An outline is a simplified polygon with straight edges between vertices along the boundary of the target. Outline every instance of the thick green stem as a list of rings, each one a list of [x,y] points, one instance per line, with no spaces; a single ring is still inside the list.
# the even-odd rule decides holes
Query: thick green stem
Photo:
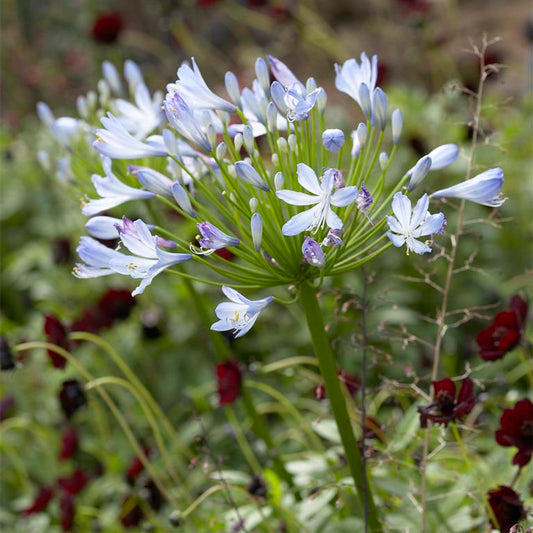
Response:
[[[315,288],[304,282],[300,287],[301,305],[306,317],[314,348],[315,354],[319,362],[319,366],[326,390],[341,438],[348,464],[354,481],[361,507],[365,508],[365,486],[362,460],[358,445],[354,435],[346,405],[337,374],[337,364],[326,333],[322,316]],[[382,531],[372,494],[369,476],[367,475],[368,483],[366,489],[366,504],[368,508],[368,521],[369,531],[374,532]]]

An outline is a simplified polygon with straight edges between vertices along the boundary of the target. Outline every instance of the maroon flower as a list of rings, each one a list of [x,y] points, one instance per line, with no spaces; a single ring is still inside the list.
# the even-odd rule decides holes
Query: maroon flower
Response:
[[[222,248],[215,250],[215,254],[222,258],[228,261],[232,261],[235,257],[235,256],[229,249],[225,248]]]
[[[59,394],[59,399],[61,407],[66,417],[70,419],[76,411],[87,404],[87,402],[83,388],[79,381],[75,380],[68,380],[63,382],[61,390]]]
[[[360,383],[359,378],[355,375],[347,373],[343,368],[337,371],[339,379],[346,387],[349,392],[352,396],[360,389]],[[325,385],[321,383],[315,387],[315,398],[319,401],[324,400],[327,396]]]
[[[239,364],[236,360],[228,360],[227,362],[216,364],[216,374],[218,387],[219,405],[232,404],[241,393],[242,376]]]
[[[74,522],[75,509],[74,506],[74,499],[73,495],[65,491],[62,491],[59,502],[60,520],[63,531],[67,532],[72,530]]]
[[[14,395],[9,394],[5,396],[0,400],[0,422],[12,415],[12,413],[16,406],[16,399]]]
[[[78,331],[92,333],[97,333],[102,326],[102,321],[98,308],[90,307],[84,311],[81,317],[72,322],[70,330],[74,331]]]
[[[22,510],[21,515],[26,516],[46,510],[47,507],[54,495],[54,490],[50,487],[41,487],[38,492],[32,505],[26,509]]]
[[[213,6],[219,3],[219,0],[197,0],[197,5],[202,8],[208,8]]]
[[[469,378],[465,378],[462,382],[459,393],[456,399],[456,385],[449,377],[433,382],[435,401],[424,406],[418,407],[420,418],[421,427],[426,428],[428,419],[435,423],[440,423],[447,425],[450,421],[459,420],[467,414],[471,412],[475,404],[476,400],[473,390],[473,381]]]
[[[68,351],[70,348],[67,329],[59,319],[54,315],[45,315],[44,330],[48,342],[56,345]],[[63,369],[66,366],[67,360],[61,355],[52,350],[48,350],[48,356],[55,368]]]
[[[144,469],[144,465],[139,457],[135,457],[130,463],[127,469],[126,474],[126,479],[129,484],[134,484],[135,480]],[[150,457],[151,449],[147,446],[143,446],[143,453],[147,456],[145,457]]]
[[[89,478],[85,472],[78,467],[69,477],[59,478],[57,482],[60,488],[65,492],[73,496],[79,493],[86,486],[89,481]]]
[[[124,528],[128,528],[137,526],[144,518],[144,512],[139,502],[136,497],[130,495],[126,497],[123,501],[120,516],[120,520]]]
[[[77,433],[73,426],[68,425],[64,428],[62,436],[61,449],[59,455],[59,460],[62,461],[67,460],[73,457],[78,448],[79,442],[79,438]]]
[[[476,341],[480,348],[480,356],[487,361],[494,361],[500,359],[520,342],[524,326],[528,311],[528,302],[523,300],[520,296],[516,295],[511,298],[510,305],[510,309],[502,311],[496,314],[490,326],[486,329],[482,330],[477,334]]]
[[[119,13],[114,12],[110,13],[100,14],[94,21],[91,33],[92,37],[97,41],[104,44],[111,44],[116,41],[123,27],[123,20]]]
[[[105,327],[110,327],[114,321],[127,319],[136,303],[136,300],[131,295],[130,291],[123,289],[110,289],[99,299],[97,306],[103,317],[102,321]]]
[[[526,465],[531,459],[533,452],[533,403],[528,399],[518,401],[512,409],[505,409],[500,419],[501,429],[497,430],[495,434],[496,440],[501,446],[516,446],[518,450],[513,459],[513,463],[522,467]]]
[[[507,486],[501,486],[497,489],[493,489],[488,492],[488,500],[500,528],[501,533],[509,533],[510,529],[526,516],[525,510],[518,494],[511,488]],[[496,527],[496,524],[492,524]]]
[[[264,499],[267,494],[267,490],[265,482],[263,478],[259,474],[254,474],[246,488],[247,492],[253,496]]]
[[[7,340],[4,336],[0,336],[0,368],[2,371],[11,370],[15,368],[15,364],[12,352],[10,348],[9,344]]]

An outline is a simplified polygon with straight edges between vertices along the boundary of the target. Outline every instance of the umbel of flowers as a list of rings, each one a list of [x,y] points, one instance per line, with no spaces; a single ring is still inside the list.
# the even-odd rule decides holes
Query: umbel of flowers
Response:
[[[93,93],[77,100],[82,119],[55,118],[43,103],[38,111],[60,142],[66,145],[76,137],[94,137],[94,149],[101,155],[103,173],[92,175],[97,198],[84,200],[82,211],[89,219],[86,226],[90,236],[81,237],[74,275],[84,278],[121,274],[140,280],[132,295],[141,294],[159,274],[165,271],[206,284],[221,286],[227,300],[217,305],[212,330],[233,332],[236,338],[248,333],[263,310],[279,299],[268,293],[257,299],[248,299],[249,291],[279,287],[296,287],[305,314],[326,389],[361,503],[363,482],[361,460],[337,374],[336,365],[315,293],[323,280],[358,268],[393,246],[415,254],[430,254],[433,237],[445,231],[445,215],[430,212],[431,198],[461,198],[489,206],[501,206],[502,169],[490,169],[469,180],[430,194],[413,195],[427,174],[455,162],[459,148],[451,143],[439,146],[408,169],[401,169],[393,162],[402,131],[402,112],[396,109],[390,113],[387,95],[377,85],[377,57],[360,57],[335,66],[335,87],[348,96],[347,105],[358,104],[365,118],[348,133],[326,122],[326,93],[312,77],[302,82],[283,62],[273,57],[257,59],[252,87],[241,88],[234,73],[225,73],[227,99],[210,90],[193,58],[178,69],[176,82],[169,84],[164,99],[158,94],[151,96],[136,64],[127,61],[125,75],[132,102],[124,98],[126,92],[116,69],[109,62],[104,64],[104,80],[99,84],[100,108]],[[150,202],[151,220],[130,220],[120,212],[123,204],[134,201]],[[178,213],[191,224],[160,224],[160,210],[155,202]],[[367,491],[368,519],[372,531],[380,528],[370,486]],[[69,176],[68,160],[57,166],[62,179]],[[121,245],[116,249],[105,246],[100,239],[118,239]],[[196,224],[197,236],[193,243],[188,232],[179,230]],[[98,129],[88,124],[105,111]],[[230,249],[233,259],[215,252]],[[43,164],[50,165],[49,156],[40,154]],[[121,160],[137,160],[127,168]]]

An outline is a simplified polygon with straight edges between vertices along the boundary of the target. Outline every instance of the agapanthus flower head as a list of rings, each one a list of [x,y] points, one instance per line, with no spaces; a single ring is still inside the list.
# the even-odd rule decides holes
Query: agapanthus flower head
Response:
[[[502,446],[512,446],[518,448],[512,462],[520,467],[524,466],[530,462],[533,451],[533,403],[527,398],[517,402],[512,409],[505,409],[500,419],[500,428],[495,433],[496,441]]]
[[[333,192],[334,176],[332,172],[325,171],[321,184],[313,169],[304,163],[298,163],[297,168],[298,181],[301,186],[312,194],[308,194],[289,190],[280,190],[276,192],[277,197],[289,204],[298,206],[307,205],[315,205],[312,208],[297,214],[284,224],[282,231],[284,235],[291,236],[310,230],[319,230],[325,225],[332,229],[339,229],[343,228],[343,222],[331,208],[331,205],[338,207],[345,207],[354,201],[357,196],[357,187],[353,186],[344,187]]]
[[[488,490],[488,502],[498,523],[497,525],[493,523],[493,526],[499,527],[501,533],[510,533],[512,527],[522,520],[526,518],[526,511],[518,494],[509,486],[501,485],[496,489]]]
[[[480,356],[486,361],[493,361],[501,359],[503,356],[517,346],[521,340],[528,312],[529,303],[518,295],[514,295],[511,299],[509,309],[497,313],[489,327],[479,332],[476,337],[476,341],[480,349]]]
[[[223,285],[222,290],[225,295],[230,301],[221,303],[217,305],[215,312],[219,320],[211,325],[211,329],[217,331],[233,331],[236,339],[243,336],[250,330],[255,323],[261,311],[271,304],[273,300],[271,296],[255,301],[246,298],[235,290]]]
[[[504,180],[503,170],[499,168],[492,168],[480,174],[475,177],[448,188],[442,189],[432,194],[432,198],[457,198],[467,200],[490,207],[500,207],[505,202],[505,198],[502,197],[501,190]]]
[[[63,382],[59,395],[60,406],[68,420],[81,408],[88,404],[83,387],[78,380],[68,380]]]
[[[217,389],[219,402],[220,405],[226,405],[234,403],[234,402],[241,393],[242,381],[242,374],[240,364],[235,359],[231,359],[222,363],[217,363],[216,368]]]
[[[68,328],[61,322],[57,316],[49,314],[45,316],[45,319],[43,328],[48,342],[59,346],[68,351],[70,348],[70,343],[68,339]],[[67,359],[53,350],[47,350],[48,356],[52,364],[55,368],[64,369],[67,363]]]
[[[441,424],[448,425],[449,422],[459,420],[471,412],[476,402],[473,382],[469,377],[462,380],[460,389],[458,395],[456,389],[456,384],[449,378],[445,378],[438,381],[433,381],[434,394],[435,400],[431,403],[417,408],[420,415],[420,423],[423,428],[427,427],[427,421],[429,420],[436,424]]]
[[[430,253],[432,248],[426,243],[422,243],[416,239],[425,236],[430,236],[441,231],[445,221],[443,213],[431,215],[428,212],[429,200],[426,194],[419,199],[414,209],[411,211],[411,203],[408,197],[399,192],[394,195],[392,203],[392,209],[395,216],[387,216],[387,220],[390,230],[387,235],[394,246],[399,247],[406,244],[408,253],[412,251],[418,254]]]

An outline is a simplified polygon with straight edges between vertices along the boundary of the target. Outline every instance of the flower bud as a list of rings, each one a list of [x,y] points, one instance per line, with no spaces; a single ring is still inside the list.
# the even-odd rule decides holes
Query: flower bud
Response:
[[[243,129],[242,136],[243,134],[243,141],[246,151],[251,155],[253,154],[254,148],[254,140],[253,131],[250,125],[245,125]]]
[[[372,119],[372,108],[371,97],[370,92],[368,86],[364,83],[362,83],[359,88],[359,98],[360,106],[364,114],[367,119]]]
[[[235,171],[238,177],[242,180],[246,182],[267,192],[270,190],[268,184],[264,181],[256,170],[248,163],[244,161],[239,161],[235,163]]]
[[[251,230],[253,242],[256,251],[259,251],[261,247],[262,235],[263,227],[262,218],[260,214],[256,212],[252,215],[251,220]]]
[[[81,95],[77,97],[76,104],[77,110],[80,117],[84,119],[88,119],[89,115],[89,107],[87,101],[87,97]]]
[[[364,147],[365,144],[367,139],[367,127],[365,123],[360,123],[357,128],[356,131],[361,147]]]
[[[130,60],[126,60],[124,64],[124,75],[128,83],[128,86],[131,94],[134,94],[136,89],[139,84],[144,84],[144,80],[140,69],[138,65],[134,61]]]
[[[221,142],[216,148],[216,156],[218,160],[222,160],[225,156],[227,152],[227,148],[225,143],[223,142]]]
[[[162,133],[163,139],[165,146],[169,153],[173,155],[177,154],[177,139],[173,132],[169,129],[165,128]]]
[[[272,132],[275,132],[277,129],[277,120],[278,112],[276,107],[273,102],[269,102],[266,109],[267,125],[268,129]]]
[[[128,170],[141,184],[147,190],[156,194],[171,197],[171,192],[172,182],[169,178],[158,172],[148,167],[143,167],[132,165],[128,165]]]
[[[452,144],[448,144],[442,145],[436,148],[428,154],[432,162],[431,166],[431,170],[438,170],[443,168],[449,165],[454,162],[457,158],[459,154],[459,149],[457,145],[450,143]]]
[[[322,139],[324,147],[328,150],[336,154],[344,144],[345,141],[344,134],[341,129],[328,129],[323,132]]]
[[[222,124],[223,125],[227,126],[229,122],[230,118],[230,114],[226,111],[222,110],[216,110],[216,113]]]
[[[375,121],[381,131],[385,130],[387,121],[388,104],[388,100],[386,94],[379,87],[374,90],[372,101],[372,107]]]
[[[308,264],[315,267],[320,268],[324,268],[326,260],[325,255],[319,243],[310,237],[306,237],[302,246],[302,251],[303,257]]]
[[[407,188],[409,192],[415,189],[422,181],[426,176],[430,170],[432,165],[432,160],[429,156],[425,156],[419,160],[413,168],[411,173],[411,177]]]
[[[395,109],[392,113],[391,119],[392,131],[392,137],[394,145],[398,144],[402,132],[403,124],[403,119],[401,111],[399,109]]]
[[[96,108],[97,102],[97,96],[96,92],[91,90],[87,94],[87,103],[90,110],[94,110]]]
[[[297,139],[295,134],[290,134],[288,137],[288,144],[291,151],[297,151]]]
[[[188,194],[186,190],[182,185],[177,182],[174,182],[171,189],[174,198],[178,206],[186,213],[190,216],[194,218],[197,216],[193,208]]]
[[[266,94],[269,94],[270,86],[270,77],[269,70],[268,66],[266,62],[263,58],[258,58],[255,63],[255,71],[257,79]]]
[[[317,85],[316,80],[312,77],[311,77],[307,79],[306,84],[306,89],[307,93],[310,93],[316,89],[317,89]]]
[[[119,74],[116,68],[112,63],[108,61],[104,61],[102,64],[102,71],[104,78],[112,92],[117,95],[121,94],[123,90],[122,85]]]
[[[49,154],[45,151],[40,149],[37,153],[37,159],[39,163],[45,172],[50,172],[51,168],[51,164]]]
[[[318,95],[316,103],[317,108],[320,113],[323,114],[325,110],[327,102],[327,94],[326,92],[322,87]]]
[[[281,153],[288,153],[289,148],[287,140],[283,137],[279,137],[281,138],[278,138],[277,143],[278,148]]]
[[[279,167],[279,157],[277,153],[273,153],[271,157],[272,164],[277,168]]]
[[[110,94],[110,89],[108,83],[106,83],[106,81],[102,79],[103,80],[99,80],[97,84],[97,88],[99,96],[100,103],[102,106],[106,106],[109,100]]]
[[[278,109],[280,113],[284,116],[286,116],[288,112],[288,108],[285,102],[285,90],[283,86],[278,81],[274,81],[270,88],[270,92],[272,100]]]
[[[119,237],[119,231],[117,228],[117,224],[120,228],[123,222],[122,219],[113,217],[100,215],[101,216],[95,216],[89,219],[85,226],[88,233],[92,236],[98,239],[109,240],[115,239]]]
[[[356,159],[359,155],[362,147],[361,145],[356,131],[355,130],[351,132],[352,143],[351,156]]]
[[[206,136],[211,146],[215,146],[216,145],[217,135],[216,131],[213,125],[214,124],[209,124],[206,129]]]
[[[274,181],[274,185],[276,190],[279,190],[283,188],[284,184],[284,177],[282,173],[283,172],[278,172],[275,174]]]
[[[236,152],[239,153],[242,147],[243,143],[243,136],[241,133],[237,133],[234,138],[234,143]]]
[[[240,108],[241,106],[241,100],[240,89],[239,84],[237,78],[233,72],[229,71],[225,75],[225,84],[226,90],[231,100]]]
[[[387,165],[388,161],[389,158],[387,153],[385,152],[381,152],[379,155],[379,162],[381,170],[384,171]]]
[[[252,213],[252,214],[256,212],[257,210],[258,205],[258,201],[256,197],[252,197],[249,201],[249,206]]]

